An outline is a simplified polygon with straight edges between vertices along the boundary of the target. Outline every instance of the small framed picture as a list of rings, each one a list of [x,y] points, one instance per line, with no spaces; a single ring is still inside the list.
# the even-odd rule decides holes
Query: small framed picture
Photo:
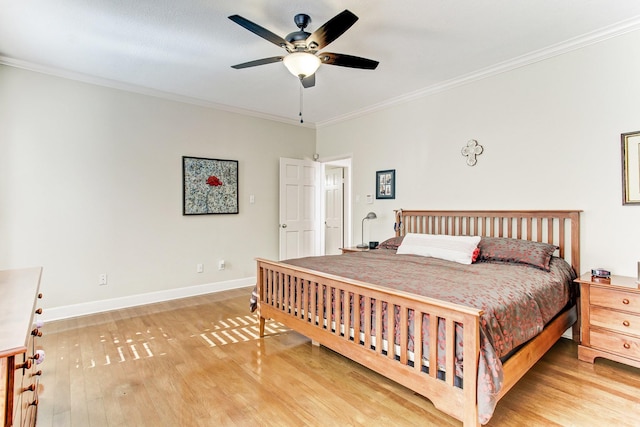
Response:
[[[395,199],[395,170],[386,170],[382,171],[376,171],[376,199]]]
[[[636,132],[625,133],[621,135],[622,149],[622,169],[623,205],[640,204],[640,131]]]

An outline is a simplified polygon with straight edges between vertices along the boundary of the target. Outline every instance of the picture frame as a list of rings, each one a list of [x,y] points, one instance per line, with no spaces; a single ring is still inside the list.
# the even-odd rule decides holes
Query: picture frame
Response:
[[[636,205],[640,204],[640,131],[621,134],[622,170],[622,183],[623,205]]]
[[[381,171],[376,171],[376,199],[395,199],[395,185],[396,181],[395,176],[395,170],[385,170]]]
[[[197,157],[182,156],[183,180],[183,215],[235,214],[239,214],[238,177],[238,161]]]

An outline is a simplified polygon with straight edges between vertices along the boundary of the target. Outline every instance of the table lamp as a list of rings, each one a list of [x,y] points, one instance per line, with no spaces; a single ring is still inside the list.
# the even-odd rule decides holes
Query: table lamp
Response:
[[[363,218],[362,223],[361,232],[362,240],[362,244],[357,245],[356,247],[359,248],[369,248],[368,244],[364,244],[364,235],[363,231],[364,229],[364,221],[367,220],[372,219],[376,219],[377,215],[373,212],[370,212]]]

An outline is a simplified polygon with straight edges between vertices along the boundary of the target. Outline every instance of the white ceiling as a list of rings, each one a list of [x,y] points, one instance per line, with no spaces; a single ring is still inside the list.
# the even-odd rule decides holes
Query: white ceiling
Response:
[[[375,71],[322,65],[316,75],[316,86],[304,90],[304,117],[306,126],[319,126],[490,74],[513,68],[629,31],[640,29],[640,0],[353,0],[349,1],[199,0],[0,0],[0,63],[26,68],[89,82],[297,123],[300,97],[299,82],[280,62],[236,71],[231,65],[267,57],[282,55],[285,51],[232,22],[227,16],[238,14],[283,37],[297,29],[293,21],[294,14],[306,13],[313,19],[307,31],[312,32],[347,7],[360,18],[349,30],[323,50],[370,58],[381,62]]]

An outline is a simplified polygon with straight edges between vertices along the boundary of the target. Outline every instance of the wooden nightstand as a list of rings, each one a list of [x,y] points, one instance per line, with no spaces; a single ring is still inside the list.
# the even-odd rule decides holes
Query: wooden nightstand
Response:
[[[353,252],[360,252],[369,251],[369,249],[368,247],[364,248],[359,248],[355,246],[351,247],[344,247],[339,249],[342,251],[342,254]]]
[[[584,273],[576,282],[580,284],[581,315],[581,343],[578,348],[578,358],[583,361],[594,363],[595,357],[601,357],[640,368],[640,288],[635,278],[623,276],[612,276],[609,281],[592,277],[590,273]]]

